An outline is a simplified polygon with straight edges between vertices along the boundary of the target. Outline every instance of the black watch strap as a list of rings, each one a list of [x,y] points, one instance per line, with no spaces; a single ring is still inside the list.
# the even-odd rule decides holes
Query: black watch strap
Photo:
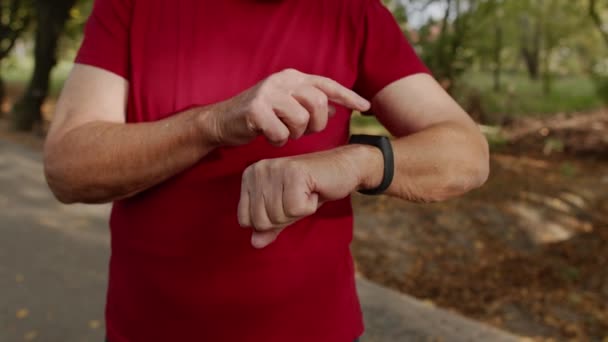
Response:
[[[379,195],[386,191],[391,184],[394,176],[394,157],[390,139],[385,136],[359,135],[352,135],[349,140],[349,144],[362,144],[374,146],[380,149],[383,155],[384,163],[384,173],[382,181],[379,186],[373,189],[361,189],[359,192],[366,195]]]

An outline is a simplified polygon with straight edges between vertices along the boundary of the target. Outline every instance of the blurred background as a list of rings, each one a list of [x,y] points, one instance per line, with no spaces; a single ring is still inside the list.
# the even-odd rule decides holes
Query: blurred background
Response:
[[[608,341],[608,0],[384,0],[402,26],[404,32],[440,82],[476,120],[487,137],[492,150],[492,176],[485,187],[460,199],[434,205],[415,205],[387,198],[370,198],[354,195],[356,226],[353,248],[359,274],[374,282],[412,296],[433,307],[441,307],[499,329],[539,341]],[[45,189],[41,174],[40,149],[59,92],[70,69],[81,40],[83,27],[92,7],[92,0],[0,0],[0,341],[96,341],[102,333],[107,249],[106,208],[59,207]],[[372,117],[353,116],[352,131],[377,133],[384,131]],[[50,333],[58,318],[68,315],[82,331]]]

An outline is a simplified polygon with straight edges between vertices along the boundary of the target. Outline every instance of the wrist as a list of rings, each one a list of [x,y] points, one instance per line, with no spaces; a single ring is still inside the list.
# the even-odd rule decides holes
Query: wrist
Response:
[[[372,189],[378,187],[382,181],[384,173],[383,153],[376,147],[368,145],[356,144],[343,146],[349,152],[345,154],[349,156],[353,171],[356,170],[357,178],[357,188],[353,190],[368,189]]]
[[[199,107],[194,109],[195,121],[194,127],[198,141],[203,143],[206,148],[215,148],[221,146],[221,138],[219,126],[215,115],[212,115],[213,111],[208,107]]]

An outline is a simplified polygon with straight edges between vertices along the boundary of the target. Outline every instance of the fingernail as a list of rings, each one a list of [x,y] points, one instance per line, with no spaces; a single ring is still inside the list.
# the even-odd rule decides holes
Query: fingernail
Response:
[[[361,107],[365,109],[369,109],[371,107],[371,103],[368,101],[364,99],[363,98],[360,102]]]
[[[251,239],[251,243],[254,248],[260,249],[265,247],[264,242],[263,236],[255,233],[255,231],[252,235]]]

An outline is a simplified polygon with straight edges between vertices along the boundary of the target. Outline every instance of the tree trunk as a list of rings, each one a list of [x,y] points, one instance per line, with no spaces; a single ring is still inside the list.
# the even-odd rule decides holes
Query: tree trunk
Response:
[[[446,90],[448,90],[450,81],[449,79],[448,62],[446,55],[447,46],[448,42],[448,31],[449,19],[451,12],[452,3],[451,0],[447,0],[445,12],[443,18],[441,22],[441,29],[437,44],[435,50],[434,58],[436,62],[434,63],[438,68],[440,81]]]
[[[57,48],[59,39],[69,16],[69,11],[77,0],[50,1],[42,0],[38,0],[35,7],[37,24],[35,39],[35,65],[32,77],[25,93],[15,106],[13,112],[13,125],[15,129],[23,131],[28,131],[32,129],[36,123],[41,122],[42,117],[41,108],[48,94],[51,71],[57,62]]]
[[[536,18],[533,31],[531,28],[530,21],[530,17],[527,16],[522,19],[521,51],[530,79],[534,80],[538,80],[540,75],[540,54],[542,31],[540,18]]]
[[[495,31],[494,61],[493,79],[494,83],[494,88],[493,86],[495,92],[499,92],[501,88],[502,57],[501,56],[503,48],[503,31],[500,22],[497,17]]]
[[[552,86],[552,77],[551,73],[550,62],[552,51],[551,49],[548,49],[545,51],[543,65],[544,63],[543,72],[543,93],[548,96],[551,92]]]
[[[600,33],[600,34],[608,47],[608,30],[605,29],[604,24],[598,12],[596,0],[589,0],[589,13],[593,21]]]
[[[539,63],[537,58],[536,58],[525,50],[522,52],[527,71],[530,78],[530,79],[534,80],[538,80],[539,76]]]
[[[9,5],[0,6],[0,18],[4,18],[0,22],[0,61],[3,61],[9,54],[12,50],[17,40],[21,35],[29,26],[31,15],[30,3],[28,1],[12,0]],[[6,86],[4,80],[0,74],[0,106],[2,106],[6,99]],[[5,114],[2,107],[0,110],[0,117]]]
[[[6,85],[2,76],[0,74],[0,117],[3,117],[5,113],[4,112],[4,105],[6,98],[7,94]]]

